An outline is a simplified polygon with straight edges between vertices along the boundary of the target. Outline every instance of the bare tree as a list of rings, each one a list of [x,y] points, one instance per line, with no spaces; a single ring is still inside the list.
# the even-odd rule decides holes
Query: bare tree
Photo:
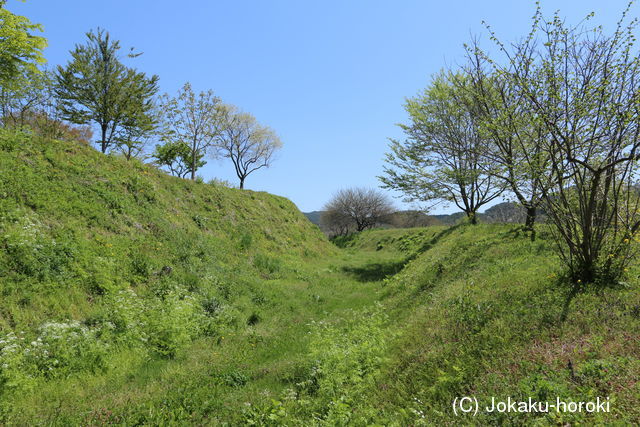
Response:
[[[355,231],[355,227],[351,217],[344,213],[334,209],[326,210],[321,213],[320,222],[321,229],[330,237],[337,236],[345,236]]]
[[[280,139],[271,128],[260,125],[251,114],[240,112],[233,106],[226,106],[221,109],[220,131],[216,140],[216,149],[221,156],[228,158],[232,161],[237,175],[240,181],[239,188],[243,190],[245,181],[248,175],[264,167],[269,167],[273,162],[275,152],[283,146]]]
[[[346,234],[352,230],[361,231],[373,227],[381,222],[384,218],[393,213],[394,209],[387,196],[377,190],[362,188],[349,188],[337,192],[325,206],[321,218],[322,224],[335,230],[339,230],[341,234]]]

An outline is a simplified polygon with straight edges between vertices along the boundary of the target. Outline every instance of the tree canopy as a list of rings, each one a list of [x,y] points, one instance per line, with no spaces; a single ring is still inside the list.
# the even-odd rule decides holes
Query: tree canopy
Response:
[[[4,8],[5,1],[0,1],[0,86],[7,88],[29,73],[38,72],[38,65],[46,62],[43,53],[48,41],[43,37],[33,34],[43,29],[40,25],[31,23],[29,19],[23,16],[16,15]]]
[[[87,42],[83,45],[78,44],[71,53],[72,59],[66,67],[58,66],[56,94],[60,100],[59,107],[64,119],[77,124],[96,123],[100,129],[100,146],[103,153],[114,145],[125,129],[130,132],[136,126],[140,131],[149,127],[149,113],[153,106],[152,98],[158,91],[158,76],[147,77],[145,73],[125,66],[119,59],[120,42],[112,40],[108,32],[99,29],[87,33]]]
[[[391,140],[391,152],[386,155],[385,175],[380,177],[384,187],[401,191],[407,200],[431,203],[451,202],[466,213],[471,222],[475,223],[478,209],[496,198],[503,192],[504,186],[496,183],[497,179],[489,171],[495,164],[482,153],[487,142],[479,130],[479,110],[465,88],[469,83],[463,75],[443,72],[435,78],[430,86],[421,94],[406,101],[405,109],[409,115],[410,123],[399,125],[406,135],[405,141]]]
[[[377,190],[357,187],[345,189],[338,191],[324,207],[321,217],[321,223],[333,234],[343,235],[353,231],[362,231],[366,229],[374,227],[391,214],[394,210],[393,205],[386,195]]]
[[[257,170],[271,165],[276,151],[282,147],[282,143],[276,133],[270,128],[259,124],[251,114],[240,112],[233,106],[225,106],[221,113],[220,131],[217,138],[216,147],[222,157],[229,158],[232,162],[236,173],[240,181],[239,186],[242,190],[247,176]]]
[[[190,177],[193,181],[196,176],[196,171],[206,163],[204,157],[208,154],[215,156],[216,152],[214,148],[215,140],[219,134],[220,112],[221,101],[212,90],[202,91],[198,94],[194,92],[190,83],[185,83],[176,97],[172,97],[167,94],[163,95],[160,102],[164,115],[162,134],[162,138],[169,146],[168,151],[175,150],[178,146],[182,159],[186,162]],[[183,152],[186,146],[189,152]]]

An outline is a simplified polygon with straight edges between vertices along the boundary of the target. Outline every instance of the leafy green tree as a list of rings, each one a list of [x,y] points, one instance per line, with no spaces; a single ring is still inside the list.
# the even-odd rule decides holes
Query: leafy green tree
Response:
[[[52,72],[45,68],[36,72],[30,71],[23,76],[19,77],[20,83],[13,84],[8,87],[0,87],[0,118],[3,126],[29,132],[50,139],[60,139],[80,141],[90,143],[92,134],[90,126],[74,126],[63,122],[57,108],[57,101],[55,96],[53,83],[55,78]]]
[[[149,110],[143,102],[132,102],[121,127],[121,131],[115,141],[118,148],[128,161],[133,157],[140,158],[145,156],[146,147],[152,139],[158,136],[158,126],[161,120],[159,110],[156,105]]]
[[[499,73],[508,77],[517,90],[520,101],[533,117],[537,117],[547,137],[537,141],[549,157],[548,180],[554,184],[544,191],[545,210],[553,224],[560,254],[576,283],[596,282],[609,283],[617,281],[634,254],[632,242],[640,231],[640,198],[638,192],[638,178],[640,171],[640,57],[635,45],[638,19],[627,20],[630,8],[626,9],[614,32],[606,35],[600,26],[589,28],[585,22],[577,26],[568,26],[557,13],[550,19],[544,18],[538,7],[529,36],[517,44],[506,46],[490,33],[506,57],[505,61],[490,60]]]
[[[166,167],[172,175],[184,178],[192,174],[192,152],[191,148],[186,142],[180,141],[168,141],[163,144],[157,145],[152,155],[157,165]],[[195,169],[200,168],[206,163],[203,159],[201,153],[196,159]]]
[[[220,99],[210,90],[196,94],[188,82],[181,89],[176,97],[171,97],[166,94],[160,99],[161,108],[164,113],[162,134],[169,147],[180,147],[181,154],[184,146],[188,147],[189,151],[182,159],[187,162],[190,178],[195,181],[196,171],[206,163],[203,159],[208,154],[215,155],[214,142],[219,133],[219,116]]]
[[[466,214],[472,224],[477,224],[477,213],[480,207],[500,196],[504,190],[504,186],[490,171],[495,165],[482,154],[486,144],[479,127],[479,113],[473,99],[465,88],[469,84],[464,76],[442,72],[422,94],[406,101],[405,108],[410,118],[410,125],[399,124],[406,135],[405,141],[391,140],[390,151],[386,156],[385,175],[380,177],[383,187],[398,190],[405,194],[405,200],[431,203],[452,202]]]
[[[504,182],[510,192],[526,212],[524,228],[530,231],[532,240],[535,239],[535,224],[537,211],[543,201],[543,195],[553,183],[549,180],[550,155],[544,148],[543,139],[550,137],[543,124],[522,99],[516,84],[512,80],[510,75],[491,69],[490,62],[483,54],[476,43],[467,47],[469,62],[464,68],[468,83],[465,88],[469,90],[478,108],[480,128],[487,142],[482,154],[489,159],[491,168],[487,171]]]
[[[271,165],[274,159],[275,152],[281,148],[282,144],[276,133],[270,128],[259,124],[252,114],[240,112],[234,107],[230,106],[221,107],[220,131],[216,140],[216,147],[220,155],[231,160],[240,181],[239,188],[243,189],[247,176],[257,170]]]
[[[0,111],[2,123],[6,127],[11,127],[19,129],[23,129],[32,115],[42,107],[46,106],[51,101],[50,97],[51,93],[50,90],[52,83],[50,72],[40,70],[34,71],[29,70],[14,80],[14,84],[0,87]]]
[[[42,27],[38,24],[33,24],[25,17],[13,14],[4,8],[6,1],[0,1],[0,87],[15,89],[12,85],[20,82],[25,75],[38,72],[37,65],[45,62],[43,51],[47,44],[46,38],[32,34],[36,31],[42,31]]]
[[[115,144],[125,128],[130,131],[132,127],[139,126],[139,130],[146,129],[148,122],[148,114],[153,106],[152,99],[158,90],[158,76],[147,77],[145,73],[126,67],[120,60],[118,53],[120,46],[119,41],[113,41],[108,32],[99,29],[87,33],[88,42],[83,45],[77,45],[71,53],[72,59],[66,67],[58,66],[56,78],[57,82],[56,93],[60,101],[59,106],[63,118],[77,124],[96,123],[100,129],[100,146],[103,154]]]

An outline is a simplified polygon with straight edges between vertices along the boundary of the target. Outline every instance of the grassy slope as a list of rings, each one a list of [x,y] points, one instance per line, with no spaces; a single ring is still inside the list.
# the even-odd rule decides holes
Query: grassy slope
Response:
[[[6,400],[0,412],[4,417],[52,415],[40,402],[60,400],[60,411],[75,414],[78,407],[95,408],[94,398],[112,392],[136,377],[145,387],[176,358],[190,356],[190,346],[218,346],[226,333],[250,334],[253,341],[260,341],[270,334],[269,324],[283,321],[278,317],[286,317],[287,328],[299,313],[299,307],[292,302],[285,313],[277,301],[324,298],[333,304],[333,296],[308,288],[316,269],[302,269],[304,261],[335,254],[335,249],[289,200],[268,194],[230,189],[173,178],[140,163],[104,156],[83,145],[56,141],[36,141],[13,135],[0,136],[0,234],[0,332],[4,348],[12,346],[5,336],[16,333],[21,351],[34,349],[38,339],[46,341],[48,354],[18,358],[5,351],[2,360],[6,366],[0,372],[0,397]],[[67,335],[44,325],[56,321],[68,326],[75,320],[82,323],[71,331],[88,339],[78,339],[75,351]],[[68,381],[82,383],[81,388],[71,387]]]
[[[357,393],[349,393],[359,385],[346,384],[340,393],[346,398],[348,408],[340,415],[326,407],[319,412],[333,419],[347,419],[354,424],[441,424],[558,423],[603,422],[638,423],[640,419],[640,324],[639,265],[632,266],[624,282],[605,289],[576,292],[560,277],[561,271],[548,234],[543,228],[537,241],[532,242],[513,226],[481,225],[408,231],[396,230],[367,232],[346,244],[350,247],[366,250],[404,249],[411,260],[400,273],[384,281],[383,301],[388,317],[384,334],[385,352],[376,364],[376,370],[368,376],[369,384]],[[611,398],[611,414],[569,414],[529,415],[486,413],[458,419],[452,412],[451,403],[455,397],[475,395],[482,404],[489,404],[490,397],[555,401],[556,396],[566,400],[589,401],[599,396]],[[296,404],[289,411],[294,414]]]
[[[62,142],[42,143],[2,136],[0,140],[0,278],[0,334],[25,332],[21,350],[30,349],[35,356],[16,357],[2,342],[0,373],[0,420],[7,423],[65,425],[114,423],[155,425],[164,423],[302,425],[426,424],[563,422],[640,422],[640,389],[640,303],[637,265],[630,269],[626,283],[605,290],[576,293],[559,277],[560,268],[544,229],[535,243],[510,226],[488,226],[369,231],[342,242],[338,251],[287,200],[266,194],[234,190],[171,178],[147,166],[101,155],[86,147]],[[500,397],[569,398],[584,400],[597,396],[612,396],[612,415],[551,415],[540,417],[488,414],[462,419],[453,416],[450,405],[455,396]],[[75,320],[82,322],[71,334],[43,328],[45,322]],[[50,353],[44,355],[28,343],[41,337]]]
[[[138,284],[155,285],[161,276],[170,276],[172,282],[182,282],[195,289],[210,285],[219,278],[237,277],[238,273],[248,273],[247,282],[258,282],[256,270],[265,278],[278,275],[270,270],[295,266],[299,259],[332,253],[332,249],[317,228],[310,225],[289,200],[264,193],[246,192],[174,178],[138,162],[103,156],[88,147],[66,142],[37,142],[4,137],[0,151],[0,226],[3,236],[0,259],[3,299],[0,327],[34,326],[52,315],[72,318],[89,316],[95,304],[87,297]]]

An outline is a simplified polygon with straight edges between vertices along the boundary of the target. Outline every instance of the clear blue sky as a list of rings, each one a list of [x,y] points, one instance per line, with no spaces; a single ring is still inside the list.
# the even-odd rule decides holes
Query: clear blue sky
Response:
[[[430,76],[445,66],[459,64],[463,55],[462,45],[473,35],[480,35],[485,46],[490,46],[481,20],[486,20],[505,42],[525,36],[535,9],[533,1],[512,0],[494,1],[358,0],[329,1],[239,0],[214,1],[194,0],[181,2],[162,0],[30,0],[25,3],[9,0],[7,8],[43,25],[49,44],[46,55],[50,65],[65,64],[74,45],[85,41],[85,31],[101,26],[122,42],[123,54],[132,46],[145,54],[126,63],[148,73],[159,74],[162,92],[174,93],[187,80],[198,90],[212,88],[225,102],[237,105],[277,131],[285,145],[271,169],[260,170],[247,178],[247,188],[266,191],[288,197],[303,211],[319,210],[337,189],[352,186],[378,187],[388,137],[399,137],[400,133],[394,124],[406,120],[402,105],[405,97],[413,96],[429,82]],[[543,8],[549,15],[558,8],[569,22],[576,23],[591,11],[596,11],[596,21],[611,30],[627,0],[583,1],[543,1]],[[236,182],[232,169],[224,163],[213,160],[198,173],[206,179],[216,177]],[[454,210],[439,208],[436,213]]]

